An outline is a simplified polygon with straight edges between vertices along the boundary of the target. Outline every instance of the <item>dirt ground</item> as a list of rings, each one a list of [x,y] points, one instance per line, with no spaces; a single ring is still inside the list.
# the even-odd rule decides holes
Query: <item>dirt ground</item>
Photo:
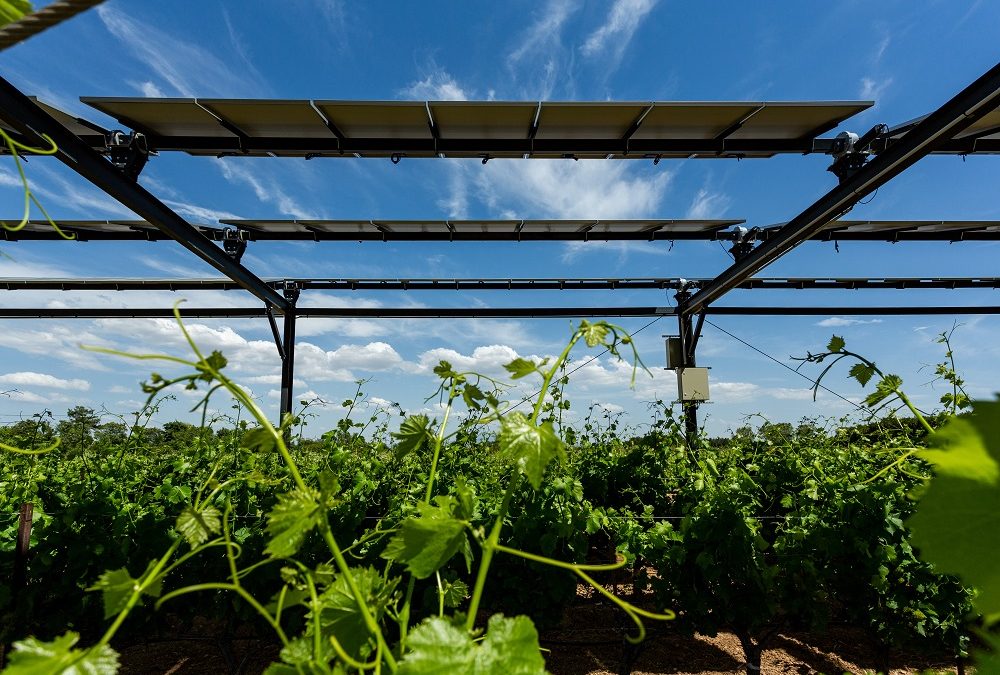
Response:
[[[601,599],[590,587],[578,586],[576,602],[568,607],[558,627],[541,632],[541,645],[546,651],[547,670],[554,675],[618,675],[630,659],[632,675],[722,675],[746,673],[744,653],[737,637],[729,632],[712,637],[682,635],[668,623],[647,622],[648,637],[638,648],[628,646],[623,637],[636,629],[622,612]],[[944,655],[940,658],[894,651],[882,655],[866,632],[849,626],[834,626],[821,633],[778,632],[764,648],[761,675],[797,674],[806,675],[829,675],[877,673],[887,661],[890,675],[956,672],[955,660]],[[246,637],[235,637],[228,639],[177,636],[187,633],[200,636],[219,634],[218,626],[196,623],[186,626],[170,622],[169,637],[140,644],[116,645],[121,655],[123,675],[258,675],[279,656],[275,641]],[[608,588],[627,595],[632,589],[629,583]],[[248,633],[235,630],[237,636]]]
[[[277,654],[274,643],[251,639],[235,639],[226,644],[220,641],[199,638],[151,642],[122,648],[122,673],[130,675],[218,675],[227,673],[260,674]],[[877,669],[877,659],[869,640],[857,630],[837,628],[822,634],[778,634],[764,652],[762,660],[762,675],[774,675],[788,673],[838,675],[842,673],[872,673]],[[719,675],[745,672],[743,653],[738,638],[726,632],[711,638],[703,636],[687,637],[660,632],[650,636],[639,651],[631,672],[635,675]],[[618,675],[624,653],[619,628],[567,628],[542,634],[542,646],[547,649],[547,668],[554,675]],[[955,672],[955,663],[947,659],[933,659],[892,652],[890,659],[891,675],[921,673],[926,669]]]

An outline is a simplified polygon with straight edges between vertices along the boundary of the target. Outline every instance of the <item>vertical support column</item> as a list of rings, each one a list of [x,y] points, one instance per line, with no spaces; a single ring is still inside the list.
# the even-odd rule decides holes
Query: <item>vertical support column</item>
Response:
[[[30,538],[33,520],[33,503],[27,502],[21,504],[15,547],[15,555],[12,591],[15,599],[27,583],[27,564],[30,545]]]
[[[691,314],[679,312],[677,316],[682,356],[682,363],[679,371],[696,365],[695,348],[697,337]],[[699,433],[698,420],[698,402],[682,402],[682,408],[685,420],[685,431],[689,446],[696,442]],[[691,292],[684,285],[675,296],[679,306],[683,306],[691,296]]]
[[[286,282],[283,290],[284,296],[289,303],[283,314],[282,363],[281,382],[280,415],[279,423],[292,413],[293,407],[293,394],[296,316],[296,305],[300,290],[294,282]]]

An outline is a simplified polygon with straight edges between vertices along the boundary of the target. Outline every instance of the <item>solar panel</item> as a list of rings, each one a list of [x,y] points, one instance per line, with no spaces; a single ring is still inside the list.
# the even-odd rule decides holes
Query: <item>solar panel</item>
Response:
[[[133,129],[145,133],[152,149],[185,151],[197,155],[241,154],[290,156],[513,157],[639,158],[646,157],[768,157],[781,152],[813,152],[815,137],[871,106],[872,102],[659,102],[337,101],[110,98],[84,96],[81,100]]]
[[[124,241],[130,240],[156,241],[173,239],[147,221],[135,220],[103,221],[60,220],[56,222],[64,233],[75,235],[77,241],[103,240]],[[31,220],[22,229],[16,230],[7,229],[18,224],[19,220],[10,219],[3,222],[6,227],[0,228],[0,237],[7,241],[32,240],[58,240],[63,238],[52,227],[47,220]],[[222,229],[202,225],[198,225],[199,230],[209,238],[218,241],[222,239],[224,234]]]
[[[962,220],[946,221],[907,221],[842,220],[829,222],[812,240],[866,241],[995,241],[1000,240],[1000,221],[966,221]],[[765,240],[780,229],[781,224],[763,229],[757,237]]]
[[[249,240],[275,240],[286,239],[360,241],[453,241],[534,241],[641,240],[715,239],[719,231],[745,222],[741,220],[471,220],[456,221],[381,220],[373,221],[331,220],[233,220],[219,221],[224,224],[246,232]]]

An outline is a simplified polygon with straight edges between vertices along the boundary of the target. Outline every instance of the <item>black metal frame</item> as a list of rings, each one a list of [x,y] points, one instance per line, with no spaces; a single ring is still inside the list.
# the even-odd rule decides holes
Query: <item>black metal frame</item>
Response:
[[[996,130],[956,139],[957,135],[1000,102],[1000,68],[998,64],[936,111],[907,126],[890,129],[878,125],[860,138],[850,135],[829,139],[814,138],[826,128],[800,139],[767,141],[730,138],[754,112],[711,140],[636,140],[633,135],[650,109],[645,109],[620,139],[537,139],[537,115],[525,139],[449,139],[441,138],[428,105],[429,139],[347,139],[313,104],[332,134],[330,139],[251,138],[210,108],[203,106],[234,138],[163,137],[133,125],[132,132],[77,136],[0,77],[0,114],[26,142],[44,144],[47,136],[59,147],[58,158],[85,178],[203,259],[231,280],[6,280],[6,288],[79,288],[142,289],[243,288],[265,302],[262,309],[215,308],[187,309],[184,315],[211,318],[268,317],[282,362],[281,417],[291,413],[296,318],[317,316],[370,318],[678,316],[685,366],[692,366],[705,315],[853,315],[1000,314],[1000,307],[715,307],[710,305],[735,288],[998,288],[997,279],[851,279],[769,280],[750,277],[803,241],[817,236],[826,224],[849,211],[856,203],[927,154],[1000,152],[1000,140],[986,137]],[[152,150],[176,150],[240,155],[301,150],[306,158],[361,153],[388,156],[396,163],[409,154],[435,157],[450,154],[480,157],[484,163],[494,154],[555,155],[570,157],[598,154],[621,158],[651,158],[656,164],[662,156],[707,155],[727,157],[784,152],[832,154],[840,185],[779,229],[713,235],[734,240],[734,264],[712,280],[683,284],[676,280],[651,279],[599,280],[301,280],[263,281],[239,263],[247,242],[255,236],[250,228],[216,239],[212,228],[194,227],[135,182]],[[678,307],[360,308],[297,308],[299,291],[306,288],[357,290],[467,290],[656,288],[677,290]],[[109,318],[171,316],[169,309],[0,309],[0,318]],[[828,232],[826,239],[885,239],[885,234]],[[636,238],[686,239],[682,233],[631,233]],[[976,238],[976,232],[937,232],[930,239]],[[536,235],[518,232],[497,234],[495,240],[531,240]],[[696,404],[687,405],[689,435],[697,433]],[[494,238],[453,232],[441,238],[487,240]],[[314,231],[301,238],[333,239],[342,237]],[[273,310],[284,314],[280,337]],[[919,237],[900,230],[892,240]],[[536,239],[553,240],[550,234],[538,234]],[[412,239],[430,239],[423,232]],[[585,229],[579,238],[590,238]]]
[[[580,306],[576,307],[531,307],[393,308],[299,307],[294,313],[295,319],[324,318],[419,319],[456,318],[499,319],[523,318],[542,319],[682,316],[677,308],[670,306]],[[1000,315],[1000,306],[936,305],[892,306],[711,306],[705,310],[705,314],[719,316],[923,316],[946,315]],[[1,308],[0,320],[66,319],[174,318],[174,310],[161,308]],[[184,307],[181,317],[208,319],[240,319],[269,318],[268,308],[253,307]],[[700,327],[688,333],[693,337],[700,334]]]

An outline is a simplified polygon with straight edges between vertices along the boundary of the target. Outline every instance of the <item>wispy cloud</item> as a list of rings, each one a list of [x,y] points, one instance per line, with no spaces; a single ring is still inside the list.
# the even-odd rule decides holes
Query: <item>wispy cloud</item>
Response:
[[[39,387],[55,389],[83,391],[89,390],[91,385],[88,381],[79,378],[67,379],[57,377],[49,374],[27,371],[0,374],[0,384],[6,385]]]
[[[287,193],[273,177],[264,175],[253,170],[243,161],[239,160],[215,159],[217,165],[225,178],[232,183],[249,186],[260,201],[274,205],[282,213],[297,219],[316,219],[322,217],[301,206],[298,201]]]
[[[721,218],[725,213],[731,200],[725,195],[721,193],[712,192],[707,188],[699,189],[685,215],[687,219],[701,220],[717,218]]]
[[[399,92],[405,99],[420,100],[436,100],[445,101],[456,100],[461,101],[468,100],[469,96],[466,90],[445,70],[432,63],[423,78],[415,81]]]
[[[882,323],[882,319],[872,319],[868,320],[838,317],[829,317],[816,323],[817,326],[824,327],[842,327],[869,324],[875,324]]]
[[[574,56],[571,50],[565,48],[562,41],[562,30],[567,21],[583,4],[569,0],[548,0],[535,17],[533,23],[519,36],[515,45],[507,56],[507,66],[515,87],[520,89],[518,98],[550,99],[558,85],[565,90],[572,90],[572,65]]]
[[[645,17],[654,9],[658,0],[615,0],[608,13],[604,23],[588,37],[580,49],[585,56],[610,58],[612,70],[620,62],[631,41],[634,34]]]
[[[519,217],[542,218],[593,218],[622,219],[651,217],[657,212],[673,174],[664,169],[648,176],[637,175],[635,168],[624,162],[553,160],[527,162],[501,159],[490,162],[479,171],[476,181],[479,196],[494,212],[509,208],[519,208]]]
[[[883,94],[893,82],[893,78],[888,78],[881,80],[877,80],[871,77],[863,77],[861,80],[861,86],[859,92],[859,98],[866,100],[873,100],[877,101],[882,98]]]
[[[235,97],[254,94],[259,96],[265,88],[264,82],[252,74],[248,77],[247,68],[234,69],[206,48],[176,37],[125,12],[119,11],[114,4],[104,4],[97,7],[98,15],[108,31],[124,43],[140,62],[150,69],[161,82],[143,81],[138,87],[145,92],[169,93],[186,97],[205,96],[222,96]]]

